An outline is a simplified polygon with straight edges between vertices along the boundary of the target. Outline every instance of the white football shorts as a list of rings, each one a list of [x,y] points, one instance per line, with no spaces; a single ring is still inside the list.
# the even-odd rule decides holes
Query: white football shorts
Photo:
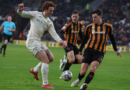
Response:
[[[48,48],[42,43],[38,40],[34,40],[30,39],[32,40],[27,40],[26,42],[26,46],[31,53],[32,53],[35,57],[37,53],[42,50],[47,50]]]

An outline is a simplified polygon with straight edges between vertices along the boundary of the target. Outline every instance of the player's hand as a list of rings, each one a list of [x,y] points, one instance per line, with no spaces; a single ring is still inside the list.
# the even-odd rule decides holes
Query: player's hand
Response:
[[[83,52],[79,52],[80,55],[83,55]]]
[[[64,47],[65,49],[67,46],[67,42],[65,41],[61,41],[60,40],[59,45]]]
[[[18,7],[20,11],[24,10],[28,7],[24,7],[24,4],[22,3],[18,5]]]
[[[121,54],[120,51],[116,51],[117,56],[120,56],[121,58]]]
[[[8,31],[13,31],[10,29],[8,29]]]

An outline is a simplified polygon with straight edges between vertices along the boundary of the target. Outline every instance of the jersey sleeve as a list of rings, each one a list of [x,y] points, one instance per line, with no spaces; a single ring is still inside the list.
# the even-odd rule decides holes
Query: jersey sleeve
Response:
[[[52,23],[49,28],[48,31],[54,39],[55,40],[58,42],[62,40],[56,32],[54,27],[53,23]]]
[[[84,35],[89,37],[90,35],[90,28],[87,26],[85,30]]]
[[[113,46],[114,51],[118,51],[117,50],[115,39],[113,33],[113,29],[112,24],[109,28],[109,37]]]
[[[64,25],[61,30],[62,32],[67,33],[67,32],[69,29],[70,23],[68,23]]]
[[[16,29],[15,22],[13,25],[13,29]]]
[[[111,24],[109,30],[109,35],[113,35],[113,26]]]
[[[35,16],[33,15],[35,15],[37,11],[23,11],[17,10],[17,13],[22,17],[31,18]]]

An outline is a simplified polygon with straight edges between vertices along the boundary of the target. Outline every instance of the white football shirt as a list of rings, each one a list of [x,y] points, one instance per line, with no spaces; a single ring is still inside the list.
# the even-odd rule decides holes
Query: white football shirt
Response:
[[[51,21],[49,17],[45,17],[42,12],[34,11],[20,11],[18,10],[17,12],[20,16],[30,18],[30,21],[31,25],[30,30],[28,36],[27,40],[28,39],[33,39],[40,40],[40,39],[42,36],[44,32],[44,31],[48,30],[51,35],[57,42],[61,41],[61,39],[56,32],[52,21]]]

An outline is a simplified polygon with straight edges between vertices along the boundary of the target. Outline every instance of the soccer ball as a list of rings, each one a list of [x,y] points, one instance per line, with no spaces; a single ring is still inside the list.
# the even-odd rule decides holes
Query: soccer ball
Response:
[[[68,81],[72,79],[72,75],[71,71],[66,70],[66,72],[65,70],[62,74],[62,79],[66,81]]]

